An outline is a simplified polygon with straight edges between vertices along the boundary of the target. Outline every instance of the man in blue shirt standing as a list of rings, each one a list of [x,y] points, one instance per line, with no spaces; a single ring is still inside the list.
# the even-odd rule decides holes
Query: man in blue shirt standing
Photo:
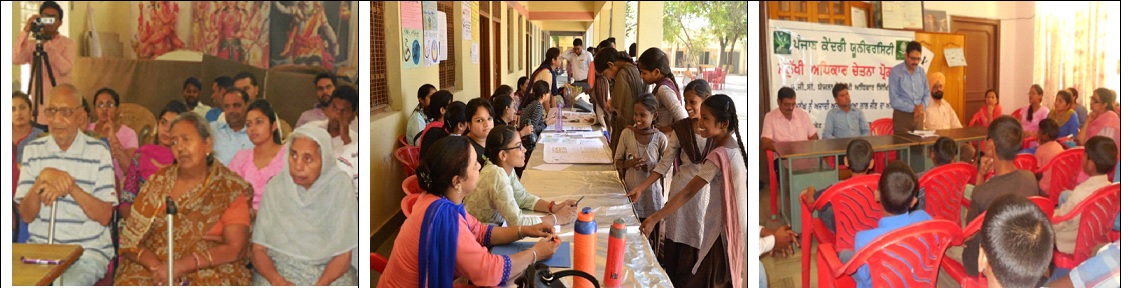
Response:
[[[894,110],[892,117],[894,134],[907,134],[910,130],[923,129],[924,110],[927,106],[930,91],[924,69],[918,69],[922,59],[921,53],[922,49],[920,42],[912,41],[907,44],[904,63],[894,66],[889,73],[889,90],[890,104]]]
[[[870,135],[869,126],[862,112],[851,107],[851,100],[846,83],[837,83],[832,87],[832,92],[837,106],[831,109],[826,117],[822,138],[827,139],[865,136]]]

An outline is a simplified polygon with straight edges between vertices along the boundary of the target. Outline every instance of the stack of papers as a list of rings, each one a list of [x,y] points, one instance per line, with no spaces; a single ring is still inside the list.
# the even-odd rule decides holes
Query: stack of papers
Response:
[[[913,135],[915,135],[924,138],[934,137],[938,137],[938,135],[935,130],[916,130],[909,132]]]

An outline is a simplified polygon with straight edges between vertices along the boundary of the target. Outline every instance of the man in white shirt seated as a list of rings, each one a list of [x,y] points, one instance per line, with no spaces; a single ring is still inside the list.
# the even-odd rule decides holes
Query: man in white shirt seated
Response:
[[[343,154],[345,146],[350,144],[358,139],[358,133],[356,129],[352,129],[350,125],[344,124],[355,118],[358,112],[358,106],[359,96],[358,92],[355,88],[346,85],[337,88],[331,98],[327,115],[328,119],[310,122],[305,125],[313,125],[326,129],[332,137],[332,142],[334,155],[339,156]]]
[[[948,129],[963,128],[958,116],[952,107],[947,101],[943,99],[943,92],[946,78],[941,72],[936,72],[928,76],[931,89],[931,101],[925,110],[925,117],[924,122],[925,130],[941,130]]]

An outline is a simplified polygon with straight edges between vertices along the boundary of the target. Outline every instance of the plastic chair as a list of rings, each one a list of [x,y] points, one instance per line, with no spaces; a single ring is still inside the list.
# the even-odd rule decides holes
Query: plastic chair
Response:
[[[812,234],[818,242],[829,246],[834,252],[853,249],[855,234],[860,231],[875,228],[882,215],[882,209],[879,203],[874,198],[880,175],[872,174],[849,179],[831,186],[811,205],[811,198],[804,197],[800,201],[803,210],[802,217],[802,224],[805,230],[801,232],[802,264],[802,287],[810,287],[810,262],[812,249],[811,242]],[[830,231],[821,220],[813,219],[812,213],[823,209],[832,202],[834,206],[835,225],[836,231]],[[820,260],[819,266],[823,265]]]
[[[147,132],[148,133],[138,134],[138,143],[143,144],[153,143],[154,127],[156,127],[157,121],[153,113],[147,108],[138,104],[132,103],[123,103],[118,107],[119,115],[116,120],[123,125],[137,131]],[[151,127],[148,129],[145,127]]]
[[[773,150],[765,150],[766,155],[766,159],[768,159],[769,179],[770,208],[771,214],[774,216],[779,215],[778,199],[779,187],[779,175],[774,164],[779,158]]]
[[[1035,148],[1039,146],[1039,142],[1037,137],[1030,136],[1032,137],[1027,137],[1023,139],[1023,143],[1022,148],[1025,149]]]
[[[1067,214],[1053,217],[1052,223],[1057,224],[1079,217],[1078,230],[1075,249],[1073,254],[1066,254],[1054,249],[1053,262],[1056,267],[1070,269],[1076,267],[1089,258],[1093,251],[1099,244],[1112,242],[1112,225],[1120,211],[1120,183],[1114,183],[1097,190]]]
[[[409,145],[406,140],[406,135],[401,135],[399,138],[399,143],[404,147],[411,146],[413,145]]]
[[[1022,153],[1017,155],[1014,161],[1015,165],[1018,169],[1027,170],[1033,172],[1038,170],[1038,162],[1036,157],[1031,154]]]
[[[881,135],[893,135],[893,124],[891,118],[881,118],[871,122],[870,127],[871,134],[876,136]]]
[[[893,124],[891,118],[880,118],[870,123],[870,129],[871,135],[878,136],[893,135]],[[874,154],[874,173],[879,173],[883,172],[886,161],[896,160],[896,152],[892,151],[888,152],[879,152]]]
[[[1079,147],[1064,151],[1053,158],[1046,166],[1034,171],[1035,174],[1039,174],[1043,177],[1051,177],[1049,191],[1044,191],[1048,198],[1056,202],[1059,198],[1060,193],[1065,190],[1072,190],[1077,184],[1077,171],[1083,165],[1084,151],[1084,147]]]
[[[401,200],[401,210],[406,217],[410,217],[413,208],[415,204],[419,198],[423,194],[410,194],[406,196]]]
[[[1011,116],[1015,118],[1016,119],[1021,119],[1021,112],[1022,108],[1018,108],[1011,113]]]
[[[962,243],[961,232],[957,224],[944,220],[929,220],[904,227],[878,237],[874,241],[863,248],[844,264],[839,260],[836,252],[829,243],[818,245],[819,268],[819,284],[823,287],[854,287],[856,284],[851,276],[863,265],[868,264],[874,287],[935,287],[945,250],[951,245]]]
[[[372,252],[370,255],[370,264],[372,270],[382,274],[387,266],[388,259],[376,253]]]
[[[970,206],[970,201],[964,197],[966,183],[976,175],[976,170],[972,165],[964,163],[951,163],[931,170],[922,175],[919,186],[924,190],[925,204],[925,211],[935,219],[941,219],[951,221],[955,223],[961,223],[961,207]]]
[[[401,185],[402,189],[406,195],[419,194],[424,192],[418,183],[416,175],[411,175],[404,180]]]
[[[967,275],[960,259],[955,259],[945,256],[941,264],[942,269],[946,271],[951,277],[960,283],[960,287],[966,288],[987,287],[987,283],[986,278],[979,275]],[[969,239],[979,232],[985,217],[985,213],[979,215],[968,223],[961,233],[963,241]],[[1026,198],[1039,207],[1042,212],[1048,217],[1052,217],[1054,209],[1054,204],[1050,199],[1039,196],[1033,196]],[[952,245],[961,245],[961,243],[955,243]]]
[[[406,147],[397,148],[394,153],[395,158],[402,164],[403,168],[407,175],[415,175],[415,168],[418,167],[418,162],[420,155],[419,147],[415,146],[404,146]]]

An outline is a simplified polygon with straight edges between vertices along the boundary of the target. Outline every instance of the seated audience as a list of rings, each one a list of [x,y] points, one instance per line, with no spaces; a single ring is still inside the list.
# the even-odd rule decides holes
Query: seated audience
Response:
[[[924,130],[941,130],[948,129],[963,128],[958,116],[952,107],[947,101],[943,99],[943,89],[947,78],[941,72],[935,72],[929,76],[929,81],[931,85],[930,102],[925,108],[924,114]]]
[[[76,261],[60,275],[61,285],[91,286],[104,276],[114,253],[109,226],[114,207],[118,202],[115,190],[110,148],[102,141],[79,132],[82,124],[81,101],[82,97],[74,86],[66,83],[54,87],[46,103],[43,116],[47,119],[50,135],[32,141],[24,148],[14,200],[21,218],[28,226],[29,234],[28,243],[45,244],[52,240],[57,244],[81,245],[83,250]],[[54,239],[48,239],[52,206],[56,211]]]
[[[1020,108],[1020,116],[1019,120],[1023,129],[1023,136],[1032,136],[1036,135],[1038,128],[1038,123],[1043,119],[1047,118],[1049,114],[1049,109],[1041,105],[1044,92],[1043,88],[1039,85],[1035,84],[1030,87],[1028,94],[1029,106],[1027,107]]]
[[[396,277],[381,277],[377,286],[393,288],[410,287],[421,287],[426,283],[436,286],[450,286],[456,277],[463,277],[478,285],[505,285],[513,275],[520,275],[532,263],[551,258],[560,244],[553,241],[553,227],[543,223],[534,226],[500,227],[480,223],[475,217],[468,216],[462,205],[465,197],[473,193],[479,177],[479,167],[470,139],[466,137],[446,137],[441,139],[422,156],[418,171],[419,186],[427,192],[420,195],[411,213],[399,231],[383,275],[396,275]],[[528,250],[507,256],[491,254],[486,247],[514,242],[527,236],[545,237]]]
[[[1097,136],[1104,136],[1113,140],[1120,148],[1120,117],[1115,107],[1117,98],[1115,92],[1106,88],[1099,88],[1093,91],[1093,95],[1090,100],[1090,111],[1085,128],[1080,132],[1079,145],[1083,145],[1087,139]]]
[[[328,119],[327,112],[329,112],[331,99],[336,87],[336,79],[333,74],[325,73],[321,73],[316,76],[314,80],[315,87],[315,94],[317,103],[314,108],[303,112],[295,123],[293,127],[300,127],[309,122]]]
[[[202,89],[202,84],[198,78],[192,77],[188,77],[182,85],[182,90],[183,100],[190,112],[192,112],[202,116],[206,116],[207,112],[211,110],[211,107],[199,101],[200,93]]]
[[[570,200],[560,203],[546,201],[535,195],[529,193],[519,181],[514,168],[525,166],[524,148],[516,131],[506,125],[493,128],[487,138],[486,155],[489,160],[482,169],[474,193],[468,195],[464,200],[468,213],[486,224],[514,226],[524,226],[545,223],[552,225],[568,224],[577,217],[575,200]],[[545,212],[550,215],[540,217],[522,214],[522,210]]]
[[[1055,121],[1060,127],[1059,137],[1068,137],[1072,138],[1076,137],[1079,129],[1079,120],[1074,110],[1072,109],[1074,100],[1072,95],[1066,90],[1061,90],[1057,92],[1053,108],[1047,118]]]
[[[875,195],[879,200],[883,209],[883,215],[875,228],[858,232],[855,237],[854,251],[860,251],[877,238],[900,228],[931,219],[930,215],[923,211],[918,210],[914,211],[910,208],[917,203],[918,180],[910,167],[903,162],[895,160],[887,165],[880,178],[878,185],[878,190]],[[873,283],[868,264],[859,268],[853,277],[859,287],[872,287]]]
[[[1099,189],[1110,185],[1108,174],[1115,168],[1118,157],[1118,150],[1115,144],[1111,139],[1101,136],[1097,136],[1089,139],[1085,145],[1085,159],[1082,168],[1086,174],[1091,175],[1088,179],[1080,183],[1071,191],[1062,193],[1063,201],[1059,201],[1059,205],[1054,212],[1055,217],[1068,214],[1082,202]],[[1070,254],[1074,253],[1078,232],[1080,217],[1075,217],[1066,221],[1053,225],[1057,250],[1063,253]]]
[[[421,147],[420,153],[423,154],[430,145],[426,145],[423,143],[432,143],[436,140],[444,136],[440,131],[449,133],[453,133],[452,129],[445,128],[445,118],[454,95],[445,90],[441,90],[428,97],[429,101],[425,111],[427,118],[433,121],[426,125],[420,133],[416,143]],[[437,133],[437,135],[427,135],[431,133]],[[426,139],[432,139],[429,141]]]
[[[247,134],[246,125],[246,117],[247,106],[251,99],[250,95],[246,91],[232,87],[227,89],[224,97],[223,106],[224,112],[222,115],[225,121],[212,123],[211,127],[215,134],[214,141],[214,148],[215,158],[226,166],[230,164],[232,159],[237,152],[246,149],[254,148],[254,146]]]
[[[866,175],[869,175],[874,166],[874,152],[870,143],[863,139],[853,139],[847,145],[846,154],[843,165],[849,168],[850,178],[854,178]],[[825,208],[819,211],[818,216],[830,231],[836,231],[833,203]],[[813,187],[809,187],[803,191],[801,197],[813,205],[828,188],[815,191]]]
[[[836,104],[827,114],[824,126],[822,138],[828,139],[867,136],[870,134],[869,125],[861,111],[857,109],[853,109],[851,105],[851,100],[847,85],[843,83],[836,83],[831,90]]]
[[[255,285],[352,286],[358,285],[358,271],[350,265],[353,250],[358,249],[359,206],[350,177],[332,163],[336,157],[332,151],[330,136],[326,131],[313,126],[303,126],[294,131],[287,142],[287,162],[277,176],[271,179],[266,186],[268,193],[264,195],[252,235],[252,254],[255,272],[251,282]]]
[[[264,195],[264,190],[269,180],[279,173],[285,164],[287,152],[283,148],[281,140],[281,132],[277,129],[275,114],[269,102],[264,99],[256,99],[249,105],[246,114],[246,130],[250,141],[254,144],[253,148],[241,150],[235,154],[229,166],[232,171],[251,184],[254,189],[254,196],[252,200],[252,206],[257,212]]]
[[[471,143],[476,152],[479,165],[484,166],[486,157],[484,157],[486,142],[487,137],[494,124],[493,115],[493,107],[486,99],[480,98],[471,99],[467,104],[467,108],[465,112],[466,117],[469,122],[467,131],[465,135],[471,139]]]
[[[327,115],[328,119],[309,122],[308,125],[324,129],[330,134],[332,138],[331,147],[334,155],[341,155],[344,150],[344,146],[358,140],[359,134],[357,130],[352,128],[348,123],[355,119],[358,112],[359,99],[359,95],[356,89],[350,86],[342,86],[337,88],[333,93],[330,104],[330,114]]]
[[[137,150],[131,162],[119,196],[120,200],[118,211],[121,218],[126,219],[131,215],[130,211],[133,202],[144,185],[155,172],[174,163],[174,155],[171,149],[173,141],[171,130],[171,123],[180,115],[188,112],[186,105],[178,100],[173,100],[168,103],[159,115],[156,138],[156,143],[144,145]]]
[[[1039,196],[1041,193],[1034,175],[1031,171],[1017,169],[1014,164],[1014,159],[1021,147],[1023,138],[1022,125],[1015,118],[1008,116],[1001,116],[989,125],[986,140],[983,145],[985,155],[981,158],[976,180],[977,186],[972,190],[970,205],[964,218],[965,225],[980,215],[994,200],[1006,195],[1015,195],[1022,197]],[[962,253],[962,260],[966,273],[973,275],[977,274],[979,270],[978,264],[980,241],[980,235],[976,234],[964,242],[965,248]],[[994,176],[985,182],[983,180],[986,174],[994,172]]]
[[[1048,166],[1053,158],[1065,151],[1065,147],[1056,141],[1060,130],[1058,124],[1055,120],[1047,118],[1042,120],[1039,124],[1039,130],[1038,141],[1040,142],[1039,146],[1033,149],[1033,154],[1037,160],[1039,168]],[[1045,170],[1042,177],[1039,181],[1039,188],[1043,191],[1049,191],[1052,177],[1046,177],[1050,173],[1055,173],[1051,170]],[[1028,153],[1030,149],[1023,151]]]
[[[409,116],[405,134],[406,141],[410,145],[420,145],[419,141],[422,139],[421,135],[428,123],[428,118],[432,121],[437,121],[437,116],[434,116],[427,111],[431,101],[432,97],[437,91],[433,85],[429,84],[424,84],[418,88],[418,104]],[[441,107],[445,107],[447,103],[443,103]]]
[[[766,150],[774,150],[774,142],[784,142],[814,140],[819,138],[807,112],[796,108],[796,95],[795,90],[789,87],[782,87],[777,94],[777,102],[779,107],[767,113],[764,117],[763,129],[761,133],[761,147]]]
[[[232,78],[228,76],[220,76],[213,80],[211,99],[215,106],[210,109],[205,116],[208,122],[226,121],[221,116],[223,112],[223,103],[227,88],[235,86]]]
[[[125,177],[124,172],[139,144],[137,135],[135,131],[129,127],[124,125],[118,121],[119,114],[120,98],[115,90],[108,88],[103,88],[95,92],[94,103],[96,110],[97,122],[90,124],[84,129],[97,132],[108,140],[109,146],[114,163],[115,181],[122,181]]]
[[[985,93],[984,100],[985,98],[985,105],[981,107],[979,111],[975,113],[969,123],[968,127],[987,127],[990,123],[1003,114],[1001,106],[999,103],[998,92],[994,89],[988,89]]]
[[[1005,195],[994,201],[987,210],[979,233],[983,238],[978,258],[979,270],[987,280],[989,287],[1036,287],[1041,280],[1044,273],[1052,260],[1054,231],[1050,230],[1050,221],[1037,205],[1022,197],[1014,195]]]
[[[174,221],[173,237],[176,241],[172,277],[177,285],[184,284],[209,286],[244,286],[250,284],[251,272],[247,267],[249,260],[245,251],[252,221],[250,206],[253,188],[239,176],[218,163],[211,150],[215,141],[205,119],[193,113],[184,113],[171,123],[174,142],[172,149],[176,156],[174,164],[157,172],[142,189],[134,203],[132,212],[121,232],[121,242],[118,256],[122,259],[115,276],[115,285],[130,286],[161,286],[168,285],[166,232],[169,228],[165,220],[166,198],[175,201],[178,211]]]

